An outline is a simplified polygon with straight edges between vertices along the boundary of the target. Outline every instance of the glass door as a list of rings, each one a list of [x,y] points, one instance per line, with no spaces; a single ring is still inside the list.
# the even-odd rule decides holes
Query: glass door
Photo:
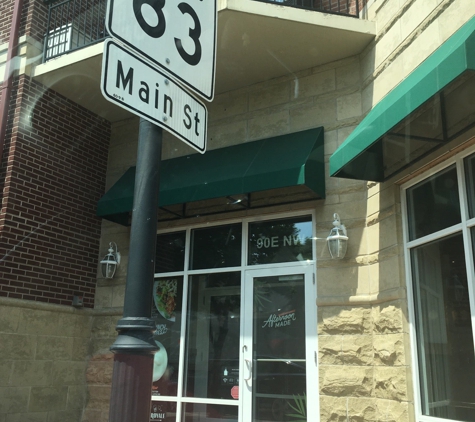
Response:
[[[302,265],[295,267],[247,271],[244,290],[245,297],[243,313],[244,323],[241,349],[242,353],[242,372],[240,386],[242,394],[242,420],[257,422],[305,421],[318,420],[318,376],[316,360],[317,342],[314,274],[312,265]]]

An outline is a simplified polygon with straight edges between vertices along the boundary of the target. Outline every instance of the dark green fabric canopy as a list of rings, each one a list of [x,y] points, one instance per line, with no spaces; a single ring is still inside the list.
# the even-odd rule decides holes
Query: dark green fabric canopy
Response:
[[[294,133],[209,151],[204,154],[196,154],[165,160],[161,164],[159,206],[164,207],[171,205],[261,191],[292,186],[305,185],[320,197],[325,198],[324,152],[323,127]],[[125,173],[98,202],[97,211],[98,216],[123,224],[128,220],[128,213],[132,210],[135,176],[135,167],[131,167]]]
[[[463,26],[378,103],[330,158],[330,176],[367,180],[382,181],[387,179],[461,133],[468,125],[462,126],[462,121],[474,113],[473,105],[461,100],[469,93],[475,92],[475,85],[472,73],[475,69],[475,16]],[[462,76],[464,83],[459,82]]]

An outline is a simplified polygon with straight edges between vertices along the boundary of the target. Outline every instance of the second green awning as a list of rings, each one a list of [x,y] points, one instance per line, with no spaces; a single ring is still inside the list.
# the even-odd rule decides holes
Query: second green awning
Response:
[[[475,95],[475,29],[475,16],[445,42],[375,106],[330,158],[330,176],[377,181],[384,181],[434,150],[463,133],[474,124],[473,115],[475,111],[473,100]]]
[[[163,207],[171,205],[287,187],[305,185],[322,199],[325,195],[323,127],[209,151],[202,155],[196,154],[165,160],[161,164],[159,205]],[[135,167],[131,167],[109,190],[98,202],[97,215],[104,218],[123,224],[133,206],[133,196],[135,177]]]

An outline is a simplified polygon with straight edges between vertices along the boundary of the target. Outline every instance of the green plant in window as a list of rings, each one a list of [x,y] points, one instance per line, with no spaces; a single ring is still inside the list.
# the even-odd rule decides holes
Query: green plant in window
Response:
[[[288,422],[300,422],[307,421],[307,402],[306,395],[305,393],[301,396],[300,394],[296,395],[293,395],[293,401],[288,401],[289,407],[296,413],[287,413],[286,416],[290,418]]]

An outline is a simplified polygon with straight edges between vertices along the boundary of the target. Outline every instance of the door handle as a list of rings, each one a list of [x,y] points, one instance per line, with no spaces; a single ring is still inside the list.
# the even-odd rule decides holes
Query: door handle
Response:
[[[252,372],[252,361],[245,359],[245,362],[247,367],[249,371],[249,377],[244,379],[246,382],[251,380],[252,378],[253,373]]]

